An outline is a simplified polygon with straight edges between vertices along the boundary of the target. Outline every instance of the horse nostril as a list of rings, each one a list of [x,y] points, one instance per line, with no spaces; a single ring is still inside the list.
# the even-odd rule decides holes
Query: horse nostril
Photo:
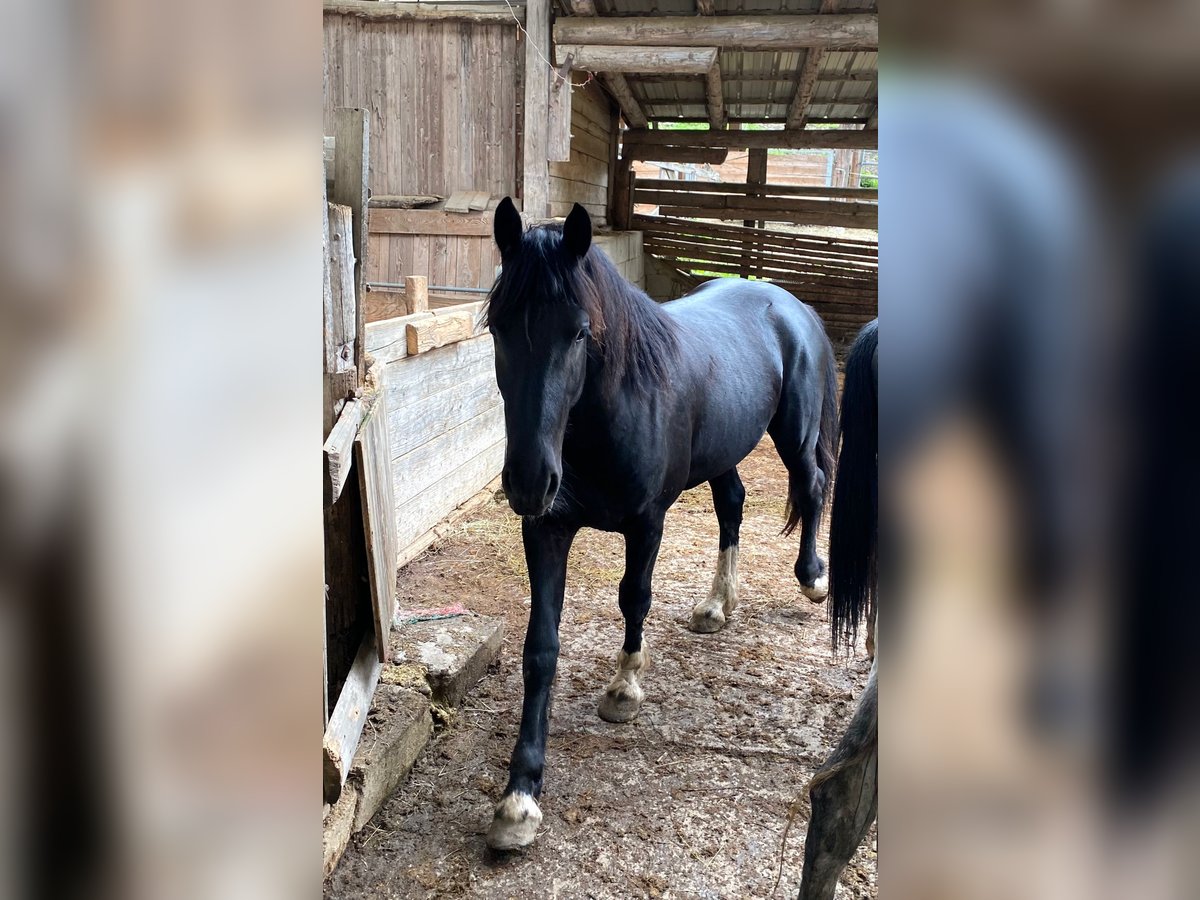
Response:
[[[556,473],[551,473],[550,475],[549,484],[546,496],[548,500],[556,496],[560,481],[560,476]]]

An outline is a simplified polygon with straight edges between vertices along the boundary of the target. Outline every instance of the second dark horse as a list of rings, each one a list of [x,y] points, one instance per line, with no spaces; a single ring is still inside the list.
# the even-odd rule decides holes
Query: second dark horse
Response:
[[[555,676],[568,553],[576,533],[584,526],[623,534],[627,561],[618,596],[626,631],[615,676],[600,701],[599,715],[611,723],[633,720],[644,697],[642,682],[648,659],[642,628],[651,604],[651,583],[667,510],[684,490],[709,482],[720,532],[717,570],[710,594],[694,606],[690,628],[711,633],[723,627],[736,605],[738,539],[745,492],[735,467],[769,433],[789,473],[787,532],[800,525],[802,541],[794,572],[809,597],[825,594],[825,566],[816,554],[816,534],[833,468],[837,385],[833,352],[818,315],[783,289],[761,282],[719,278],[683,298],[660,306],[625,280],[593,242],[588,212],[576,204],[564,223],[525,230],[515,206],[506,198],[496,209],[494,231],[504,267],[489,296],[488,325],[495,342],[497,380],[504,400],[507,438],[503,486],[512,509],[523,517],[523,540],[531,587],[531,612],[523,653],[524,696],[520,728],[504,792],[486,839],[497,850],[532,844],[542,817],[537,801],[542,788],[551,686]]]

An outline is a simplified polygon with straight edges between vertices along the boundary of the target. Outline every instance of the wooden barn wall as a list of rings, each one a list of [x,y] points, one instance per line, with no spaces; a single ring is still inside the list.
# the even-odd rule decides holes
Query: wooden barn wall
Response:
[[[503,408],[494,373],[494,353],[491,335],[485,334],[412,356],[393,351],[398,340],[403,343],[401,319],[372,324],[367,330],[367,350],[384,362],[384,388],[387,399],[387,428],[395,494],[397,543],[401,564],[411,557],[411,551],[445,517],[489,484],[501,472],[505,446]]]
[[[494,197],[516,194],[517,158],[517,102],[523,47],[517,43],[517,25],[456,21],[373,21],[353,16],[324,15],[324,38],[327,72],[325,133],[331,133],[334,107],[363,107],[370,110],[372,194],[449,196],[455,191],[483,191]],[[491,284],[498,259],[488,237],[481,235],[428,235],[376,233],[371,229],[367,278],[371,282],[402,282],[405,275],[426,274],[430,284],[485,288]]]
[[[606,225],[609,177],[609,164],[615,120],[609,100],[597,83],[593,82],[585,87],[577,84],[572,92],[570,161],[550,163],[550,215],[556,217],[566,216],[574,202],[579,202],[588,209],[595,225]],[[585,79],[586,75],[576,72],[575,79]]]

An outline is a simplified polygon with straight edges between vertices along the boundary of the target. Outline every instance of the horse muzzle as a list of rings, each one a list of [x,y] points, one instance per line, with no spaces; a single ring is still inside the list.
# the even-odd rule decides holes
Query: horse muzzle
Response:
[[[519,515],[536,517],[544,515],[550,510],[558,493],[561,477],[559,473],[547,467],[541,472],[516,474],[507,466],[502,473],[502,486],[511,509]]]

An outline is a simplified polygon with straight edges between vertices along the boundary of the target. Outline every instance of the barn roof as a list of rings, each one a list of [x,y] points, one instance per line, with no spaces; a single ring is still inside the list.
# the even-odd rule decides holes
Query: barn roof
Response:
[[[573,60],[574,68],[592,68],[620,104],[630,127],[681,122],[709,122],[714,129],[743,125],[765,125],[795,130],[817,125],[874,130],[878,95],[877,0],[556,0],[555,40],[559,65],[570,50],[583,56],[583,65]],[[846,29],[810,28],[816,16],[823,22],[846,22]],[[701,72],[709,57],[701,56],[712,51],[713,66]],[[604,32],[620,21],[622,32]]]

